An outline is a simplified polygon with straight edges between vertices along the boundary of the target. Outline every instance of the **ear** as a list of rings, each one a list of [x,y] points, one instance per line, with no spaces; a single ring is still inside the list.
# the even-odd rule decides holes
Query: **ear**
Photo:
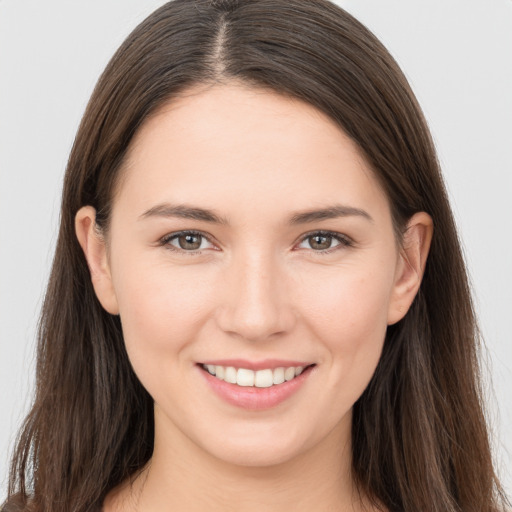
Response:
[[[96,210],[91,206],[85,206],[78,211],[75,217],[75,232],[88,264],[92,283],[97,297],[105,310],[111,314],[115,315],[119,314],[119,310],[117,300],[113,286],[105,239],[96,227]]]
[[[433,222],[430,216],[424,212],[418,212],[410,218],[404,234],[402,247],[400,252],[395,275],[395,279],[388,314],[388,325],[392,325],[404,317],[411,305],[419,289],[423,276],[433,234]]]

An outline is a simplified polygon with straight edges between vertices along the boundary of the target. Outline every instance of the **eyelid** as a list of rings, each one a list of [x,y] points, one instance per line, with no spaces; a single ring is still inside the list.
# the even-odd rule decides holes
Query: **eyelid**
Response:
[[[158,244],[164,247],[168,250],[181,254],[193,255],[197,255],[201,254],[204,249],[191,250],[187,250],[176,247],[170,244],[170,241],[175,239],[181,236],[190,235],[199,236],[203,238],[208,241],[211,245],[215,246],[215,250],[219,250],[217,246],[213,241],[211,236],[201,231],[188,229],[190,230],[182,230],[166,234],[161,238],[159,239]]]
[[[333,238],[340,243],[339,244],[331,248],[320,250],[309,249],[311,253],[322,255],[328,254],[344,247],[350,247],[354,245],[353,239],[342,233],[326,230],[312,230],[302,235],[294,245],[295,248],[309,238],[315,235],[326,236]],[[185,235],[190,235],[201,236],[211,244],[216,247],[214,250],[219,250],[217,244],[214,243],[211,236],[201,231],[195,230],[182,230],[167,234],[158,240],[158,244],[165,247],[167,249],[181,254],[198,255],[202,253],[202,249],[190,250],[190,251],[176,247],[170,244],[170,241]]]
[[[313,230],[309,232],[302,235],[294,247],[302,243],[309,238],[315,235],[327,236],[333,238],[339,242],[339,244],[333,247],[323,250],[305,249],[315,254],[322,255],[329,254],[333,252],[342,248],[351,247],[354,245],[354,241],[349,237],[345,234],[333,231],[325,230],[319,230]]]

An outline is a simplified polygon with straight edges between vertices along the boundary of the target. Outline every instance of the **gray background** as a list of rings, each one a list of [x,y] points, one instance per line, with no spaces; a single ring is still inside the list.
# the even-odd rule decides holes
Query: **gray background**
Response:
[[[509,322],[512,312],[512,0],[341,0],[337,1],[376,33],[403,67],[427,116],[438,148],[474,286],[477,307],[487,345],[485,357],[489,410],[500,473],[508,491],[512,492],[512,400],[512,336]],[[33,381],[35,328],[55,243],[62,176],[76,129],[95,81],[118,45],[139,21],[161,4],[162,0],[45,0],[0,0],[0,410],[0,500],[4,498],[8,459],[16,431],[29,405]]]

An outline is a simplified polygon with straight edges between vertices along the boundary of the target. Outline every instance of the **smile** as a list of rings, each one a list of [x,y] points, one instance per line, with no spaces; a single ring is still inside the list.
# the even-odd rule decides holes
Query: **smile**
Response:
[[[302,366],[280,367],[272,369],[268,368],[266,369],[254,370],[243,368],[236,368],[232,366],[209,365],[203,364],[202,368],[218,379],[229,383],[244,387],[251,387],[266,388],[278,385],[292,380],[303,372],[306,367]]]
[[[311,378],[317,365],[296,361],[271,360],[256,362],[241,360],[225,360],[221,361],[207,361],[196,365],[210,390],[224,401],[238,408],[255,411],[261,411],[269,409],[289,400],[302,389]]]

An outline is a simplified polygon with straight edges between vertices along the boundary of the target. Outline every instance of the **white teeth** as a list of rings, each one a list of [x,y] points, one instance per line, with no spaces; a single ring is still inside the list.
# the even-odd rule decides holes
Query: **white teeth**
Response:
[[[260,388],[269,387],[273,385],[273,373],[271,369],[266,369],[264,370],[260,370],[255,372],[255,386]]]
[[[237,372],[236,368],[232,367],[227,367],[225,371],[224,378],[225,381],[229,383],[236,384],[237,382]]]
[[[255,374],[255,372],[251,370],[247,369],[240,368],[237,372],[237,382],[236,380],[237,385],[246,387],[253,386],[254,386]]]
[[[255,387],[264,388],[281,384],[286,381],[289,381],[298,376],[304,371],[305,366],[291,367],[281,367],[273,369],[266,369],[254,371],[249,369],[230,367],[225,367],[217,365],[203,365],[204,369],[221,380],[232,384],[236,384],[243,387]]]
[[[283,367],[279,367],[274,370],[273,375],[273,384],[277,385],[283,383],[285,380],[285,376],[284,378],[285,373],[285,369]]]
[[[295,369],[294,367],[290,367],[285,369],[284,377],[286,381],[288,381],[292,380],[295,376]]]
[[[220,366],[215,366],[215,374],[219,379],[223,380],[225,375],[225,372],[224,367]]]

